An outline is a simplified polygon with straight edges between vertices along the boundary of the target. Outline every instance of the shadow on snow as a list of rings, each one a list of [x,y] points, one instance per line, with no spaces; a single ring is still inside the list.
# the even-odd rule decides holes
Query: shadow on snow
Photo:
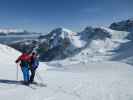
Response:
[[[2,79],[0,79],[0,84],[15,84],[18,85],[16,84],[20,85],[24,85],[22,83],[23,81],[10,80]]]

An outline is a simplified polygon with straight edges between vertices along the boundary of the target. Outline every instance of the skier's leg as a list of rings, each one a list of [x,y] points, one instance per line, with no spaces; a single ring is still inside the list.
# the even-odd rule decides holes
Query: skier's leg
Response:
[[[31,69],[31,73],[30,80],[31,83],[34,81],[35,71],[34,69]]]
[[[21,67],[21,68],[23,75],[23,79],[25,82],[25,74],[24,67]]]
[[[29,82],[29,72],[28,67],[22,67],[23,76],[24,80],[24,84],[28,85],[29,84],[28,80]]]
[[[32,79],[34,83],[35,72],[35,68],[33,71],[33,78]]]
[[[29,70],[27,66],[25,69],[26,73],[25,71],[26,75],[26,80],[28,83],[29,79]]]

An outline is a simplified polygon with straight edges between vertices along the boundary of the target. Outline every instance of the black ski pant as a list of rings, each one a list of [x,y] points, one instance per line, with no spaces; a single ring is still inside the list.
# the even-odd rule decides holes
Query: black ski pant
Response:
[[[30,69],[31,73],[30,80],[31,84],[34,80],[36,69]]]

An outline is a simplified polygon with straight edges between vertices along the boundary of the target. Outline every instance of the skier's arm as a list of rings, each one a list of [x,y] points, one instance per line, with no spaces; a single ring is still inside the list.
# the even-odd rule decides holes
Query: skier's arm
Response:
[[[21,59],[21,56],[23,55],[19,56],[17,60],[14,62],[18,63]]]

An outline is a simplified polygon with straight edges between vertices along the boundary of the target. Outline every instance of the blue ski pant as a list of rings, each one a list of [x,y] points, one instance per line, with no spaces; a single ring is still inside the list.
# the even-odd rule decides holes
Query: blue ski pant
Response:
[[[29,80],[29,69],[26,65],[26,67],[21,67],[23,75],[24,81],[28,82]]]

